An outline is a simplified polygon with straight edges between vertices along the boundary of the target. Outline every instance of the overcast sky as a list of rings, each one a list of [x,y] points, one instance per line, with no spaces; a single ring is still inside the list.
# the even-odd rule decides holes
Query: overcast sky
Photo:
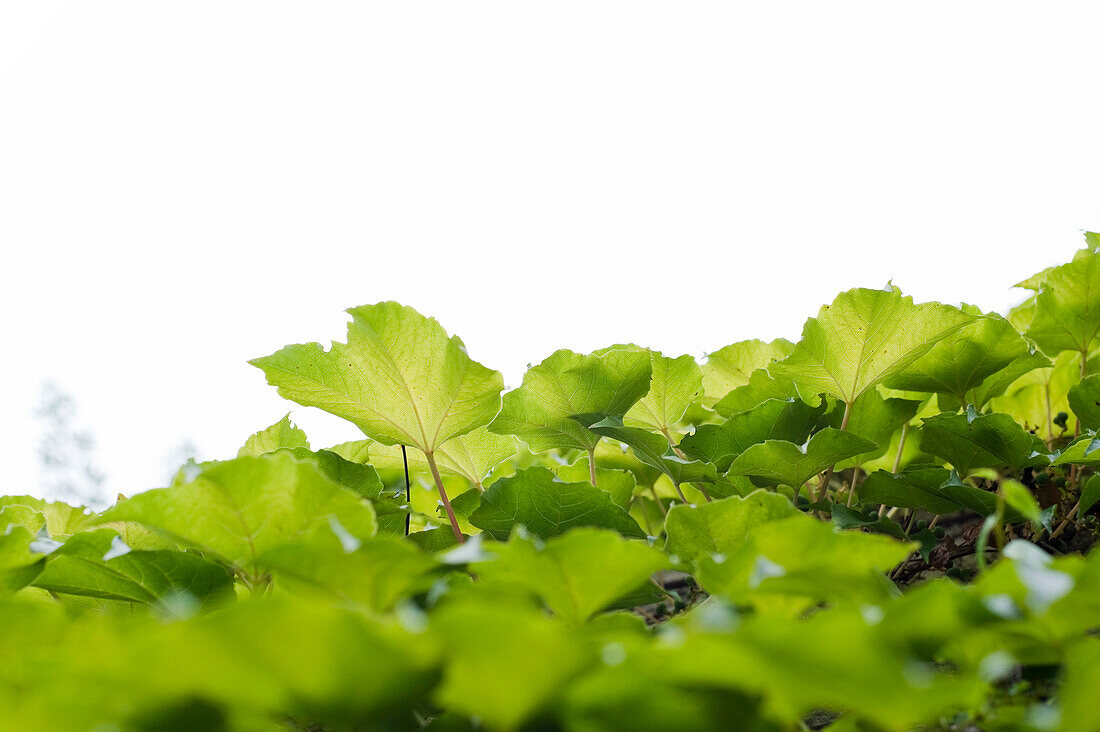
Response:
[[[967,301],[1002,312],[1023,296],[1011,284],[1073,254],[1084,230],[1100,228],[1100,84],[1096,38],[1100,5],[1093,2],[499,2],[13,2],[0,3],[0,226],[4,404],[0,429],[6,448],[4,493],[39,492],[34,408],[47,378],[74,395],[94,437],[109,496],[161,485],[178,444],[192,440],[203,458],[230,457],[245,437],[291,409],[246,361],[290,343],[342,339],[347,307],[393,298],[437,317],[479,359],[517,386],[525,367],[562,346],[585,351],[624,340],[697,356],[744,338],[798,337],[803,321],[843,288],[894,283],[919,300]],[[292,409],[317,446],[358,437],[356,429],[316,410]]]

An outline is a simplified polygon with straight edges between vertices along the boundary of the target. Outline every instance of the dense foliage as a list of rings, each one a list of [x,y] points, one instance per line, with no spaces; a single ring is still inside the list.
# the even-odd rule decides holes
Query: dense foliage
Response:
[[[1074,260],[1020,283],[1035,294],[1005,317],[936,303],[917,304],[894,288],[847,290],[806,322],[801,341],[740,342],[711,353],[704,363],[620,344],[586,355],[561,349],[527,371],[521,386],[504,394],[501,375],[477,362],[434,320],[393,302],[351,309],[346,343],[293,345],[253,362],[284,398],[347,418],[367,435],[362,441],[315,449],[288,417],[251,436],[233,459],[183,466],[170,486],[135,495],[98,514],[25,496],[0,498],[0,706],[5,728],[30,730],[405,729],[459,730],[902,729],[1100,730],[1100,551],[1092,552],[1100,490],[1100,236],[1092,234]]]

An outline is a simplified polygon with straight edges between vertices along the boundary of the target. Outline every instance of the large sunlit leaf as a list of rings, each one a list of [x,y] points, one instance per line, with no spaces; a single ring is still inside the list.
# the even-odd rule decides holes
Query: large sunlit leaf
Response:
[[[393,301],[351,309],[346,344],[336,343],[326,352],[319,343],[289,346],[274,354],[250,361],[265,372],[269,383],[277,387],[281,395],[302,405],[318,407],[353,422],[371,438],[386,445],[405,444],[430,453],[450,438],[459,436],[488,423],[498,413],[503,382],[500,374],[470,359],[460,338],[448,335],[439,323]]]
[[[766,342],[759,340],[747,340],[731,344],[707,355],[706,361],[702,367],[704,393],[710,401],[719,400],[735,388],[747,384],[753,372],[789,355],[794,347],[792,343],[784,339],[778,339],[771,342]]]
[[[650,351],[652,373],[650,387],[646,395],[634,404],[622,419],[627,426],[654,430],[667,436],[672,434],[674,425],[682,419],[689,406],[698,396],[702,387],[702,371],[693,356],[685,355],[675,358],[667,357],[658,352]]]
[[[496,481],[482,496],[480,506],[470,515],[470,523],[498,540],[506,540],[516,526],[522,526],[533,535],[543,538],[556,536],[576,527],[612,528],[625,536],[640,538],[646,536],[636,522],[620,507],[613,503],[609,494],[587,483],[568,483],[557,479],[551,471],[541,467],[531,467]]]
[[[541,363],[528,369],[520,387],[505,394],[501,411],[489,428],[495,433],[516,435],[536,452],[556,448],[594,449],[600,437],[572,418],[577,415],[589,415],[592,422],[610,415],[622,416],[649,391],[652,371],[649,352],[634,348],[611,349],[598,354],[584,356],[565,349],[557,351]]]
[[[1031,351],[1028,343],[1007,320],[998,315],[983,315],[976,307],[964,305],[962,311],[979,318],[939,341],[925,354],[913,362],[902,371],[886,381],[886,385],[895,389],[949,394],[962,401],[969,390],[976,388],[988,377],[1006,367],[1013,361]]]
[[[1100,255],[1092,254],[1055,268],[1047,273],[1036,299],[1035,313],[1026,334],[1048,355],[1053,357],[1064,351],[1087,352],[1100,331]]]
[[[875,444],[856,435],[831,428],[827,428],[815,433],[803,446],[780,440],[771,440],[751,446],[732,462],[727,474],[754,476],[797,489],[813,476],[840,461],[875,449]]]
[[[808,319],[803,330],[803,336],[789,357],[768,368],[773,376],[791,378],[807,400],[816,401],[817,394],[826,393],[850,404],[868,389],[895,376],[930,350],[936,343],[972,322],[975,318],[955,308],[938,303],[914,304],[912,299],[892,288],[888,290],[853,289],[840,294],[833,303],[822,307],[817,318]]]
[[[258,556],[269,549],[297,539],[334,519],[355,537],[368,537],[375,532],[375,515],[369,503],[324,475],[314,463],[296,458],[288,452],[282,451],[259,457],[246,457],[215,464],[205,469],[191,481],[168,488],[151,490],[121,502],[98,517],[97,522],[135,521],[250,571],[255,569]]]

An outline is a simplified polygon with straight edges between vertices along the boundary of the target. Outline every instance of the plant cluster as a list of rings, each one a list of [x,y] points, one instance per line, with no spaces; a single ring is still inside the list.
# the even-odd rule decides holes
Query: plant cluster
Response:
[[[1100,730],[1100,552],[1092,552],[1100,490],[1100,236],[1092,234],[1073,260],[1019,283],[1035,294],[1005,317],[937,303],[916,304],[893,287],[845,291],[806,323],[799,343],[743,341],[710,353],[705,362],[620,344],[585,355],[561,349],[527,371],[521,386],[504,393],[501,375],[474,360],[437,322],[393,301],[351,309],[346,343],[293,345],[253,362],[284,398],[352,421],[368,439],[315,450],[288,416],[250,437],[234,459],[184,465],[169,486],[125,498],[101,513],[24,496],[0,497],[0,706],[5,728],[61,730],[726,730]]]

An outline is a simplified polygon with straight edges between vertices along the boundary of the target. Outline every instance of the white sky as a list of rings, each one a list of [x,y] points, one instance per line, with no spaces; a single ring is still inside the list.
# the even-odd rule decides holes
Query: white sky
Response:
[[[1081,243],[1080,230],[1100,228],[1100,59],[1096,41],[1100,4],[1089,2],[553,2],[61,2],[9,0],[0,4],[0,295],[6,493],[37,492],[35,404],[45,378],[72,393],[95,436],[110,495],[161,485],[172,449],[189,438],[205,458],[230,457],[245,437],[291,409],[246,361],[290,343],[342,339],[346,307],[393,298],[417,307],[463,337],[471,354],[518,384],[525,366],[561,346],[583,351],[625,340],[696,356],[749,337],[798,337],[803,320],[842,289],[894,282],[919,300],[968,301],[1000,311],[1021,299],[1011,284],[1070,255]],[[317,446],[357,437],[356,429],[315,410],[292,409]]]

